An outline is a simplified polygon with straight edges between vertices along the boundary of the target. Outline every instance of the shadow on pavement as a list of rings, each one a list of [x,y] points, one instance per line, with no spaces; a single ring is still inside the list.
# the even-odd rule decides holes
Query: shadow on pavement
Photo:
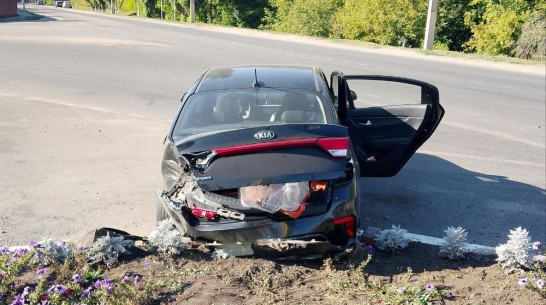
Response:
[[[383,229],[389,228],[393,225],[400,225],[411,233],[440,237],[444,235],[443,231],[449,226],[461,226],[469,232],[468,242],[491,246],[506,242],[510,230],[520,226],[529,230],[532,239],[544,242],[546,230],[546,194],[544,190],[535,186],[511,180],[507,177],[486,174],[467,170],[451,162],[435,156],[423,154],[415,154],[397,176],[388,178],[364,178],[360,180],[363,195],[361,201],[363,213],[361,220],[361,227],[377,227]]]

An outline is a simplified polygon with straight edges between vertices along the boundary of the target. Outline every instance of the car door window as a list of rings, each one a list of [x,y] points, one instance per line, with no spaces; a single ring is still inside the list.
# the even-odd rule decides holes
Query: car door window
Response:
[[[340,117],[344,115],[355,154],[359,164],[362,176],[374,177],[395,175],[405,164],[414,153],[431,135],[439,124],[444,112],[439,103],[439,96],[437,88],[430,84],[410,79],[396,77],[380,76],[350,75],[352,76],[342,76],[338,93],[339,105],[349,104],[344,114],[341,106],[337,109]]]

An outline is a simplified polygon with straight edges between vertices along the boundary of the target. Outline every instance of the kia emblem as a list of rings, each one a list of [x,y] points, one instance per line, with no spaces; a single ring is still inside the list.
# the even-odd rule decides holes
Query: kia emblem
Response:
[[[266,130],[262,131],[260,131],[254,134],[254,137],[259,140],[269,140],[275,138],[275,136],[276,136],[274,132]]]

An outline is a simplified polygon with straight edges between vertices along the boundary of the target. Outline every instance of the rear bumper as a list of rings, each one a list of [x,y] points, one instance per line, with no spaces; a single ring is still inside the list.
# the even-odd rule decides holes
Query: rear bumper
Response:
[[[229,244],[236,243],[251,244],[255,248],[266,253],[283,253],[291,255],[314,253],[323,254],[341,251],[353,244],[354,239],[347,236],[341,226],[334,224],[334,219],[355,215],[354,202],[354,183],[347,183],[346,185],[336,186],[329,209],[326,213],[319,215],[276,221],[270,219],[250,220],[243,221],[226,219],[219,222],[199,221],[188,211],[162,194],[161,190],[157,192],[157,199],[178,228],[196,239],[208,241],[215,241],[222,244]]]

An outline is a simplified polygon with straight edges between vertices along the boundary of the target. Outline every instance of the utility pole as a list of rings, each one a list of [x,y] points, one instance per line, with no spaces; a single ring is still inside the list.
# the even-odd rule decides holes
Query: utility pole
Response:
[[[437,18],[438,4],[438,0],[429,0],[428,13],[427,17],[426,30],[424,42],[424,49],[427,50],[432,50],[433,48],[434,41],[435,29]]]
[[[23,11],[27,10],[25,8],[25,0],[22,0]]]
[[[173,20],[176,20],[176,7],[175,0],[172,1],[173,5]]]
[[[140,17],[140,8],[139,10],[140,6],[140,0],[137,0],[137,17]]]
[[[195,21],[195,0],[190,0],[190,23],[194,23]]]
[[[163,19],[163,0],[161,0],[160,3],[160,8],[161,12],[160,19]]]

